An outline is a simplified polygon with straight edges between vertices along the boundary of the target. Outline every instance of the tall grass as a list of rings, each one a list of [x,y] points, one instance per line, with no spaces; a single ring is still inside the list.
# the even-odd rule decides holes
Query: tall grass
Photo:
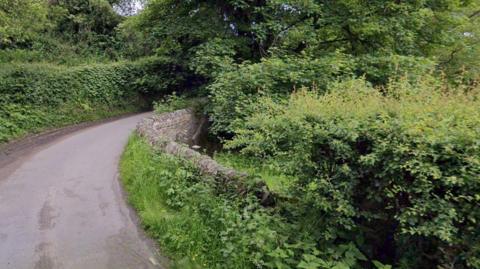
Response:
[[[278,239],[276,233],[269,229],[274,227],[272,218],[260,209],[251,197],[244,200],[217,192],[212,179],[199,174],[198,170],[194,168],[184,161],[158,152],[154,152],[150,146],[137,136],[132,136],[122,157],[120,167],[122,180],[128,195],[128,200],[138,212],[142,223],[148,233],[158,241],[163,251],[173,259],[176,267],[182,268],[250,268],[264,264],[266,254],[261,248],[273,249]]]

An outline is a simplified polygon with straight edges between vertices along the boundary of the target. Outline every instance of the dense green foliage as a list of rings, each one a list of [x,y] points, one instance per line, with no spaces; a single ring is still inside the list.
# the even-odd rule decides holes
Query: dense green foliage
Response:
[[[213,179],[206,178],[186,162],[164,154],[156,153],[142,140],[134,135],[130,140],[121,162],[121,172],[124,185],[129,194],[128,199],[139,212],[143,225],[152,236],[159,240],[164,251],[179,260],[179,268],[196,264],[204,268],[246,268],[261,261],[261,257],[252,254],[264,255],[258,249],[273,244],[276,237],[268,228],[269,221],[252,202],[240,200],[232,196],[223,195],[217,196]]]
[[[118,58],[117,42],[115,35],[115,28],[121,22],[122,17],[114,12],[112,5],[108,0],[0,0],[0,62],[33,62],[44,61],[71,65],[79,63],[105,61]]]
[[[167,86],[179,89],[205,89],[211,97],[210,114],[214,123],[214,132],[231,137],[232,122],[245,117],[249,112],[244,110],[249,102],[255,102],[257,95],[270,94],[287,96],[296,87],[313,86],[322,91],[333,81],[350,77],[365,76],[367,80],[375,84],[385,84],[393,77],[408,75],[411,80],[433,72],[438,74],[442,72],[453,82],[460,75],[468,82],[479,78],[479,13],[480,7],[478,1],[332,1],[180,1],[150,0],[142,13],[123,22],[119,27],[126,54],[132,57],[154,54],[162,58],[164,71],[159,75],[169,78]]]
[[[32,39],[38,36],[40,31],[43,31],[50,26],[48,23],[46,5],[46,1],[26,0],[2,0],[0,3],[0,49],[11,47],[22,46],[28,46]]]
[[[138,211],[143,225],[149,233],[161,243],[162,250],[174,258],[176,268],[304,268],[347,268],[358,264],[357,259],[366,259],[353,244],[343,244],[329,250],[325,253],[320,253],[308,238],[299,241],[304,235],[296,233],[296,225],[285,221],[275,210],[262,208],[254,196],[249,194],[238,195],[235,190],[231,190],[219,180],[202,175],[187,162],[164,154],[154,152],[146,142],[135,136],[130,139],[121,161],[121,173],[123,182],[128,194],[128,199]]]
[[[480,78],[480,2],[475,0],[411,0],[407,1],[313,0],[264,1],[222,0],[211,1],[141,0],[146,6],[139,14],[130,17],[137,4],[132,0],[0,0],[0,143],[33,131],[140,109],[145,101],[172,92],[198,97],[209,100],[205,110],[211,119],[212,133],[220,137],[231,152],[216,154],[218,160],[263,179],[278,196],[273,208],[262,208],[252,195],[241,196],[218,184],[218,180],[202,176],[186,162],[152,152],[145,143],[133,137],[122,163],[124,178],[132,202],[141,213],[144,224],[165,250],[180,262],[179,267],[240,268],[480,268],[479,199],[480,181],[480,110],[478,82]],[[158,113],[192,104],[174,94],[165,102],[154,103]]]
[[[224,73],[220,76],[209,86],[212,103],[210,111],[214,125],[214,131],[223,132],[232,132],[231,126],[235,121],[242,120],[250,113],[248,107],[251,102],[256,102],[257,96],[266,95],[275,95],[279,97],[287,97],[289,93],[297,87],[314,86],[318,92],[324,92],[328,84],[342,79],[347,79],[356,75],[353,66],[357,65],[353,57],[340,53],[334,53],[320,58],[296,57],[269,58],[257,64],[241,65],[237,70]],[[381,67],[381,72],[389,72],[391,77],[408,72],[410,80],[426,75],[433,70],[433,64],[430,60],[414,61],[407,57],[395,56],[397,57],[385,59],[385,65]],[[362,59],[360,64],[365,64],[365,59]],[[401,73],[398,68],[402,68]],[[372,76],[376,73],[372,71]]]
[[[463,33],[477,31],[475,10],[479,7],[475,1],[410,1],[406,2],[384,1],[371,1],[367,3],[359,1],[337,1],[333,2],[313,1],[238,1],[234,0],[218,1],[176,1],[152,0],[139,16],[128,22],[131,31],[142,29],[143,37],[151,42],[138,44],[146,49],[137,51],[153,51],[162,55],[174,55],[178,57],[177,64],[187,67],[193,59],[203,56],[227,55],[236,61],[252,60],[257,61],[263,57],[308,55],[317,58],[329,53],[337,51],[346,53],[355,57],[368,56],[370,62],[381,63],[386,56],[398,55],[434,58],[439,54],[437,50],[444,50],[450,52],[453,47],[461,44],[466,47],[474,39],[479,38],[473,34],[467,36]],[[205,51],[205,47],[216,48]],[[229,49],[234,51],[226,53]]]
[[[165,89],[194,90],[209,97],[207,110],[213,125],[212,131],[225,140],[227,147],[241,151],[216,155],[221,161],[264,178],[281,197],[275,209],[281,219],[296,228],[275,231],[286,236],[284,243],[276,244],[276,268],[299,268],[308,260],[308,268],[390,268],[382,263],[398,268],[479,268],[478,202],[479,178],[478,88],[480,53],[480,3],[476,1],[236,1],[192,1],[150,0],[143,12],[121,23],[119,29],[127,58],[156,54],[161,60],[162,72],[157,76],[166,78]],[[350,260],[333,264],[341,254],[346,249]],[[304,87],[310,88],[312,92],[296,91]],[[265,248],[268,257],[275,256]]]
[[[218,187],[212,192],[197,189],[162,187],[166,169],[172,172],[187,168],[194,175],[196,170],[185,162],[176,160],[172,167],[165,169],[166,155],[152,153],[147,145],[134,139],[125,156],[125,160],[132,161],[122,174],[128,179],[134,178],[138,185],[129,191],[135,198],[141,212],[150,211],[143,221],[176,260],[193,262],[194,256],[201,268],[356,268],[479,268],[479,226],[480,212],[477,207],[480,197],[480,128],[480,88],[468,86],[452,88],[432,77],[427,77],[414,83],[406,79],[391,82],[381,90],[361,79],[333,83],[323,95],[316,91],[299,90],[286,100],[266,95],[249,105],[250,116],[234,124],[235,138],[226,143],[227,149],[238,149],[242,155],[219,153],[215,158],[225,164],[265,180],[278,197],[275,208],[256,212],[255,224],[244,222],[233,224],[225,220],[225,215],[234,216],[245,209],[237,204],[239,197]],[[158,208],[144,209],[156,205],[150,201],[184,201],[182,197],[188,197],[179,214]],[[245,239],[266,242],[263,248],[241,253]],[[239,241],[224,237],[217,241],[223,230],[232,228],[243,239]],[[192,180],[198,184],[218,184],[215,180],[196,174]],[[239,256],[222,260],[218,255],[233,246]],[[170,192],[170,196],[149,197],[152,188],[158,188],[158,192]],[[218,199],[235,206],[226,208],[206,201]],[[186,104],[184,99],[176,97],[166,103],[173,104]],[[212,220],[219,214],[216,210],[222,211],[222,224]],[[175,173],[174,183],[184,182],[185,178]],[[260,207],[253,196],[247,205]],[[266,233],[276,235],[269,241],[262,237]],[[203,210],[207,204],[210,209],[206,214],[197,214]],[[203,237],[212,227],[215,232]],[[175,235],[175,242],[165,240]],[[269,222],[265,225],[259,224],[260,220]],[[160,113],[169,109],[163,106]],[[150,227],[151,223],[162,223]],[[196,244],[188,244],[192,239]]]
[[[145,107],[145,103],[141,94],[143,88],[135,83],[135,79],[145,70],[144,62],[134,63],[126,63],[88,65],[65,69],[65,68],[49,64],[4,65],[0,72],[0,142],[4,142],[12,138],[47,128],[69,124],[87,120],[95,119],[122,113],[138,111]]]
[[[298,179],[294,176],[285,174],[279,167],[250,156],[237,154],[232,152],[222,151],[220,152],[215,152],[214,159],[218,162],[227,167],[229,167],[261,179],[265,182],[269,189],[275,193],[284,196],[290,196],[289,189],[290,185]]]
[[[113,64],[97,64],[85,65],[86,63],[105,62],[115,57],[113,51],[114,29],[122,18],[113,11],[111,3],[105,0],[54,0],[50,1],[40,0],[0,0],[0,143],[33,132],[79,122],[98,119],[142,109],[143,105],[140,95],[132,86],[137,78],[135,74],[140,73],[138,64],[117,63]]]
[[[83,0],[0,0],[0,143],[33,132],[88,120],[99,119],[114,115],[142,110],[152,97],[166,90],[169,85],[167,77],[155,76],[163,67],[161,58],[146,57],[132,62],[118,61],[121,57],[116,28],[124,18],[115,12],[113,5],[128,6],[129,1]]]
[[[154,102],[153,107],[155,112],[160,114],[166,112],[171,112],[182,109],[191,108],[200,113],[203,108],[205,101],[204,99],[192,98],[186,98],[186,96],[178,96],[176,92],[174,92],[170,95],[165,95],[159,100]]]
[[[325,95],[302,90],[293,94],[288,101],[276,102],[268,96],[253,105],[253,115],[235,130],[236,137],[226,145],[231,148],[240,148],[243,154],[265,160],[289,175],[295,175],[299,179],[287,190],[297,199],[292,217],[304,223],[304,232],[314,236],[319,246],[349,242],[354,242],[366,257],[394,265],[399,268],[479,268],[480,212],[477,205],[480,201],[480,109],[479,89],[450,91],[434,80],[413,84],[403,81],[390,84],[381,93],[360,79],[337,84]]]

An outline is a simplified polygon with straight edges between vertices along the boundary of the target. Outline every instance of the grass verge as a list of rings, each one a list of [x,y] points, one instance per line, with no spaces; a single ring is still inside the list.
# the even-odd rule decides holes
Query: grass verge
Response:
[[[135,134],[130,139],[120,163],[121,178],[128,195],[128,200],[137,211],[143,226],[149,235],[159,242],[163,252],[173,260],[176,268],[251,268],[264,266],[270,261],[268,253],[274,250],[282,240],[277,232],[281,226],[276,217],[259,206],[255,198],[247,195],[240,197],[231,192],[221,190],[214,179],[200,175],[199,171],[187,162],[155,151]]]
[[[33,134],[52,129],[80,123],[99,120],[130,113],[140,112],[141,105],[137,104],[127,104],[123,106],[119,106],[114,108],[99,105],[94,108],[86,108],[71,104],[67,104],[55,109],[51,108],[43,108],[31,106],[10,104],[0,109],[0,145],[29,134]]]
[[[135,134],[130,139],[120,163],[121,176],[129,201],[138,213],[142,224],[148,234],[158,242],[164,254],[173,260],[174,268],[241,268],[322,268],[363,268],[359,262],[368,260],[353,243],[339,241],[335,244],[317,245],[313,236],[324,231],[315,230],[311,223],[319,220],[315,218],[304,218],[302,206],[295,198],[291,202],[281,201],[273,208],[264,208],[259,205],[257,198],[251,194],[239,194],[232,190],[218,179],[201,175],[189,162],[156,151]],[[233,162],[247,168],[252,164],[237,160]]]

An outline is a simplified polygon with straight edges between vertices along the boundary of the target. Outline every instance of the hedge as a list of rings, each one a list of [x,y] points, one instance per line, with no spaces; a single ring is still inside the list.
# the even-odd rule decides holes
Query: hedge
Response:
[[[292,222],[303,223],[304,230],[298,232],[314,237],[321,252],[329,245],[350,242],[354,243],[369,260],[393,265],[397,268],[480,268],[480,160],[480,88],[458,88],[453,90],[435,81],[425,81],[414,84],[396,81],[380,91],[359,80],[353,80],[333,86],[326,95],[304,90],[294,93],[289,100],[280,101],[267,97],[261,99],[252,110],[256,111],[235,130],[236,136],[227,146],[239,149],[245,155],[260,158],[298,178],[289,190],[294,200],[286,212]],[[371,269],[373,264],[363,264]]]
[[[151,70],[155,59],[145,59],[137,62],[120,62],[109,64],[95,64],[73,67],[60,66],[48,64],[10,64],[1,66],[0,71],[0,143],[22,135],[52,127],[56,127],[77,122],[102,118],[122,113],[138,111],[145,108],[145,97],[156,89],[147,88],[138,82],[143,76],[155,71]]]

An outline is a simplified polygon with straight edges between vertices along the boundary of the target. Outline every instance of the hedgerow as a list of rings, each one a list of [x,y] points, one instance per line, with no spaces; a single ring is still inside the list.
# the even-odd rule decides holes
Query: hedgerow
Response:
[[[314,91],[301,90],[296,92],[287,100],[281,101],[267,97],[259,99],[250,111],[254,113],[236,127],[234,140],[227,142],[227,147],[238,149],[244,154],[282,168],[283,173],[294,175],[297,179],[288,189],[295,202],[286,208],[291,222],[303,223],[298,233],[311,235],[322,252],[324,247],[351,242],[370,260],[390,264],[397,268],[480,268],[480,145],[480,88],[462,87],[452,90],[434,80],[427,79],[415,84],[405,81],[393,82],[383,89],[374,88],[361,79],[336,84],[323,96]]]
[[[138,111],[146,107],[145,98],[155,93],[156,89],[139,81],[143,77],[154,71],[152,58],[135,62],[121,62],[109,64],[96,64],[72,67],[44,64],[3,64],[0,73],[0,143],[25,134],[47,128],[96,119],[123,113]]]
[[[324,89],[329,81],[339,77],[347,77],[353,75],[353,60],[346,55],[340,53],[336,53],[315,59],[308,57],[293,57],[273,58],[267,59],[259,63],[253,64],[248,63],[241,65],[236,69],[219,75],[209,87],[211,98],[210,115],[214,124],[213,130],[219,133],[224,132],[232,132],[232,126],[235,120],[244,118],[248,113],[248,104],[255,101],[259,95],[266,94],[274,94],[286,96],[291,92],[294,87],[310,86],[316,84],[319,88]]]
[[[373,83],[383,84],[388,82],[388,78],[408,75],[408,79],[414,81],[434,71],[434,63],[427,59],[420,57],[401,56],[395,55],[384,56],[380,55],[370,56],[362,56],[359,60],[346,54],[336,52],[317,57],[307,55],[274,57],[268,58],[254,64],[249,63],[230,68],[216,76],[212,83],[207,87],[210,92],[211,101],[210,110],[210,115],[213,122],[213,131],[224,134],[232,133],[236,121],[245,119],[249,114],[249,104],[256,101],[259,96],[266,95],[275,95],[285,99],[294,89],[304,87],[315,87],[317,91],[322,92],[326,90],[332,82],[359,76],[363,76]],[[215,57],[212,57],[211,62],[215,62]]]
[[[163,252],[173,259],[173,268],[299,268],[303,269],[316,268],[358,268],[360,260],[366,260],[365,256],[351,243],[327,247],[322,245],[322,253],[309,235],[301,232],[299,223],[281,216],[276,208],[263,208],[253,194],[241,194],[225,185],[222,180],[204,175],[189,162],[166,154],[154,151],[146,142],[137,136],[132,136],[122,157],[120,167],[121,177],[128,195],[128,199],[139,213],[142,224],[150,235],[158,241]]]

